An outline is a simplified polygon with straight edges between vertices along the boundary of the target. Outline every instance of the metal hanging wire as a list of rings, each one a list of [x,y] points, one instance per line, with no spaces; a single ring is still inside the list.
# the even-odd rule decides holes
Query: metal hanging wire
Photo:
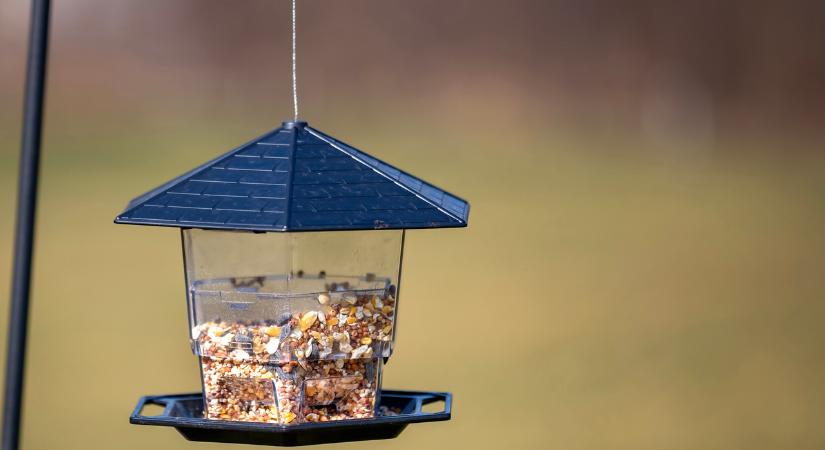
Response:
[[[292,69],[292,83],[294,115],[294,121],[298,121],[299,112],[298,105],[297,82],[296,46],[296,0],[292,0],[292,8],[291,12],[292,24],[292,47],[291,51]]]

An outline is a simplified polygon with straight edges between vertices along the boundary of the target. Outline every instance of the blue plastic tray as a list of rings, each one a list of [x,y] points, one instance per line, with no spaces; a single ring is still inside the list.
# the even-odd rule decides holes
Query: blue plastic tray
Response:
[[[361,419],[316,423],[307,423],[288,426],[282,425],[211,420],[203,418],[203,402],[201,393],[141,397],[130,419],[131,424],[175,427],[189,441],[232,443],[278,446],[294,446],[396,438],[410,423],[445,421],[451,418],[452,394],[443,392],[426,392],[381,390],[380,405],[399,412],[395,415],[378,416],[370,419]],[[164,411],[158,416],[145,416],[141,413],[146,405],[164,405]],[[421,410],[425,404],[444,401],[444,411],[432,413]]]

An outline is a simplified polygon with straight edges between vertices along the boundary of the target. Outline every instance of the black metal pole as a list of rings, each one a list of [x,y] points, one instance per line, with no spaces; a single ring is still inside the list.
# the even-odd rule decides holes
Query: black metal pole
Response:
[[[13,272],[8,332],[2,444],[4,450],[17,450],[19,446],[29,306],[39,165],[42,129],[44,96],[49,34],[50,0],[33,0],[31,13],[22,138],[18,189]]]

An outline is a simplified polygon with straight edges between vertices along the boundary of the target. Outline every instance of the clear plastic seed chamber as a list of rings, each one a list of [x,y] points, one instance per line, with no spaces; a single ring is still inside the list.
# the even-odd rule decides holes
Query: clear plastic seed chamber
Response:
[[[193,352],[199,357],[206,418],[225,420],[292,424],[373,417],[378,404],[383,360],[392,354],[396,326],[403,233],[399,230],[310,233],[256,233],[189,229],[182,232]]]

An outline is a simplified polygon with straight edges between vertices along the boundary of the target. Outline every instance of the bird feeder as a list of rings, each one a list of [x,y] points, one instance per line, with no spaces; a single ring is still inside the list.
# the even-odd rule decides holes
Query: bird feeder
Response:
[[[469,210],[467,202],[296,120],[247,143],[133,200],[115,223],[180,227],[184,258],[190,342],[201,373],[202,395],[144,397],[132,417],[132,423],[174,426],[189,439],[287,445],[395,437],[407,423],[449,419],[450,394],[421,392],[381,391],[383,367],[393,353],[398,322],[404,238],[406,229],[466,227]],[[167,406],[161,416],[141,416],[141,408],[150,402]],[[445,399],[446,409],[439,413],[424,413],[422,404]]]

